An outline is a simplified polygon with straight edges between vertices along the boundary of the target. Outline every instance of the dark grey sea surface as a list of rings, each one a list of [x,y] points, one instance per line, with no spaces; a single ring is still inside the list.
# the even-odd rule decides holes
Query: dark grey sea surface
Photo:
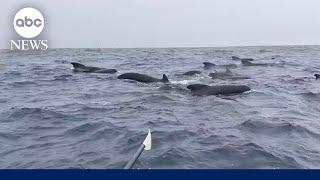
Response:
[[[0,168],[122,168],[135,152],[146,135],[148,128],[152,129],[153,143],[153,150],[143,152],[134,168],[312,168],[320,168],[320,80],[315,80],[313,73],[320,73],[320,46],[282,46],[275,47],[191,48],[143,49],[51,49],[47,51],[16,51],[2,50],[0,54]],[[201,83],[213,85],[226,84],[239,84],[248,85],[252,90],[241,95],[223,96],[193,96],[186,86],[193,83]],[[205,60],[218,64],[236,63],[238,67],[230,70],[240,75],[252,77],[251,79],[229,80],[212,80],[207,75],[215,70],[204,70],[202,64]],[[127,72],[140,72],[160,78],[164,72],[169,76],[170,84],[159,83],[147,84],[117,79],[117,75]],[[115,74],[93,74],[72,72],[70,62],[79,62],[86,65],[110,68],[116,68],[119,72]],[[240,62],[231,60],[232,55],[254,58],[257,63],[275,63],[272,67],[243,67]],[[203,70],[201,75],[188,77],[180,74],[190,70]],[[220,72],[224,69],[214,69]]]

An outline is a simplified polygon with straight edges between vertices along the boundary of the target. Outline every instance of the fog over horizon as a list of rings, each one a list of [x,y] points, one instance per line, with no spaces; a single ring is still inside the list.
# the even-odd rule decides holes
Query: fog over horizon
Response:
[[[125,48],[148,47],[212,47],[237,46],[297,45],[320,45],[320,0],[194,0],[94,0],[90,1],[80,0],[76,1],[68,0],[59,1],[49,0],[33,0],[29,1],[21,0],[2,1],[0,5],[0,48],[10,48],[10,39],[24,39],[17,35],[13,28],[12,22],[16,12],[23,7],[33,7],[41,11],[45,18],[45,28],[41,35],[34,39],[49,39],[49,48]]]

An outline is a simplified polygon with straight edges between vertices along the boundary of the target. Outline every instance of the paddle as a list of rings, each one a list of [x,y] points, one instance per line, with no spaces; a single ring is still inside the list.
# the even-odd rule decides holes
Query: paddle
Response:
[[[134,165],[137,160],[144,150],[150,150],[152,145],[152,141],[150,128],[148,132],[148,133],[145,139],[137,151],[134,155],[132,159],[128,162],[124,168],[125,169],[131,169]]]

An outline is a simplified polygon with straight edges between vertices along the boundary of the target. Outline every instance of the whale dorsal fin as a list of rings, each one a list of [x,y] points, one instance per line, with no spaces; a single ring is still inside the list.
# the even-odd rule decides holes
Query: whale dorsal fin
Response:
[[[164,73],[163,76],[162,81],[165,82],[169,82],[168,78]]]
[[[209,62],[203,62],[203,63],[205,67],[212,66],[217,66],[213,63]]]
[[[85,68],[86,66],[82,64],[74,62],[70,63],[72,64],[74,68]]]

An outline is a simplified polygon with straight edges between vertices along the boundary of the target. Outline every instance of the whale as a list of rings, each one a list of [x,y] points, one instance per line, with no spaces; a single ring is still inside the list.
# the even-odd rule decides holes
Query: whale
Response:
[[[314,75],[316,79],[320,79],[320,74],[314,74]]]
[[[203,62],[204,68],[205,69],[211,69],[215,67],[222,67],[231,68],[235,68],[238,66],[236,64],[232,64],[218,65],[215,64],[210,62]]]
[[[231,59],[234,60],[242,60],[237,56],[231,56]]]
[[[270,66],[273,64],[259,63],[253,63],[248,60],[244,59],[242,59],[241,62],[244,66]]]
[[[76,72],[94,73],[103,73],[112,74],[117,72],[117,70],[115,69],[110,69],[95,67],[86,66],[82,64],[74,62],[70,63],[73,65],[73,71]]]
[[[183,75],[187,76],[191,76],[203,73],[201,71],[193,70],[192,71],[188,71],[182,74]]]
[[[204,68],[206,69],[210,69],[217,66],[216,65],[216,64],[209,62],[203,62]]]
[[[241,60],[254,61],[254,59],[252,58],[241,58],[237,56],[232,56],[231,58],[232,60],[236,60],[241,61]]]
[[[162,79],[158,79],[144,74],[134,73],[125,73],[120,75],[119,74],[118,79],[127,79],[136,81],[146,83],[161,82],[165,82],[163,83],[169,82],[169,81],[166,75],[164,73]]]
[[[203,84],[190,84],[192,85],[188,85],[187,88],[190,89],[193,95],[201,96],[220,95],[227,95],[240,94],[244,92],[249,91],[250,89],[248,86],[244,85],[221,85],[211,86]]]
[[[228,79],[236,81],[234,80],[241,80],[248,79],[252,79],[250,77],[246,76],[235,76],[233,77],[228,78]]]

